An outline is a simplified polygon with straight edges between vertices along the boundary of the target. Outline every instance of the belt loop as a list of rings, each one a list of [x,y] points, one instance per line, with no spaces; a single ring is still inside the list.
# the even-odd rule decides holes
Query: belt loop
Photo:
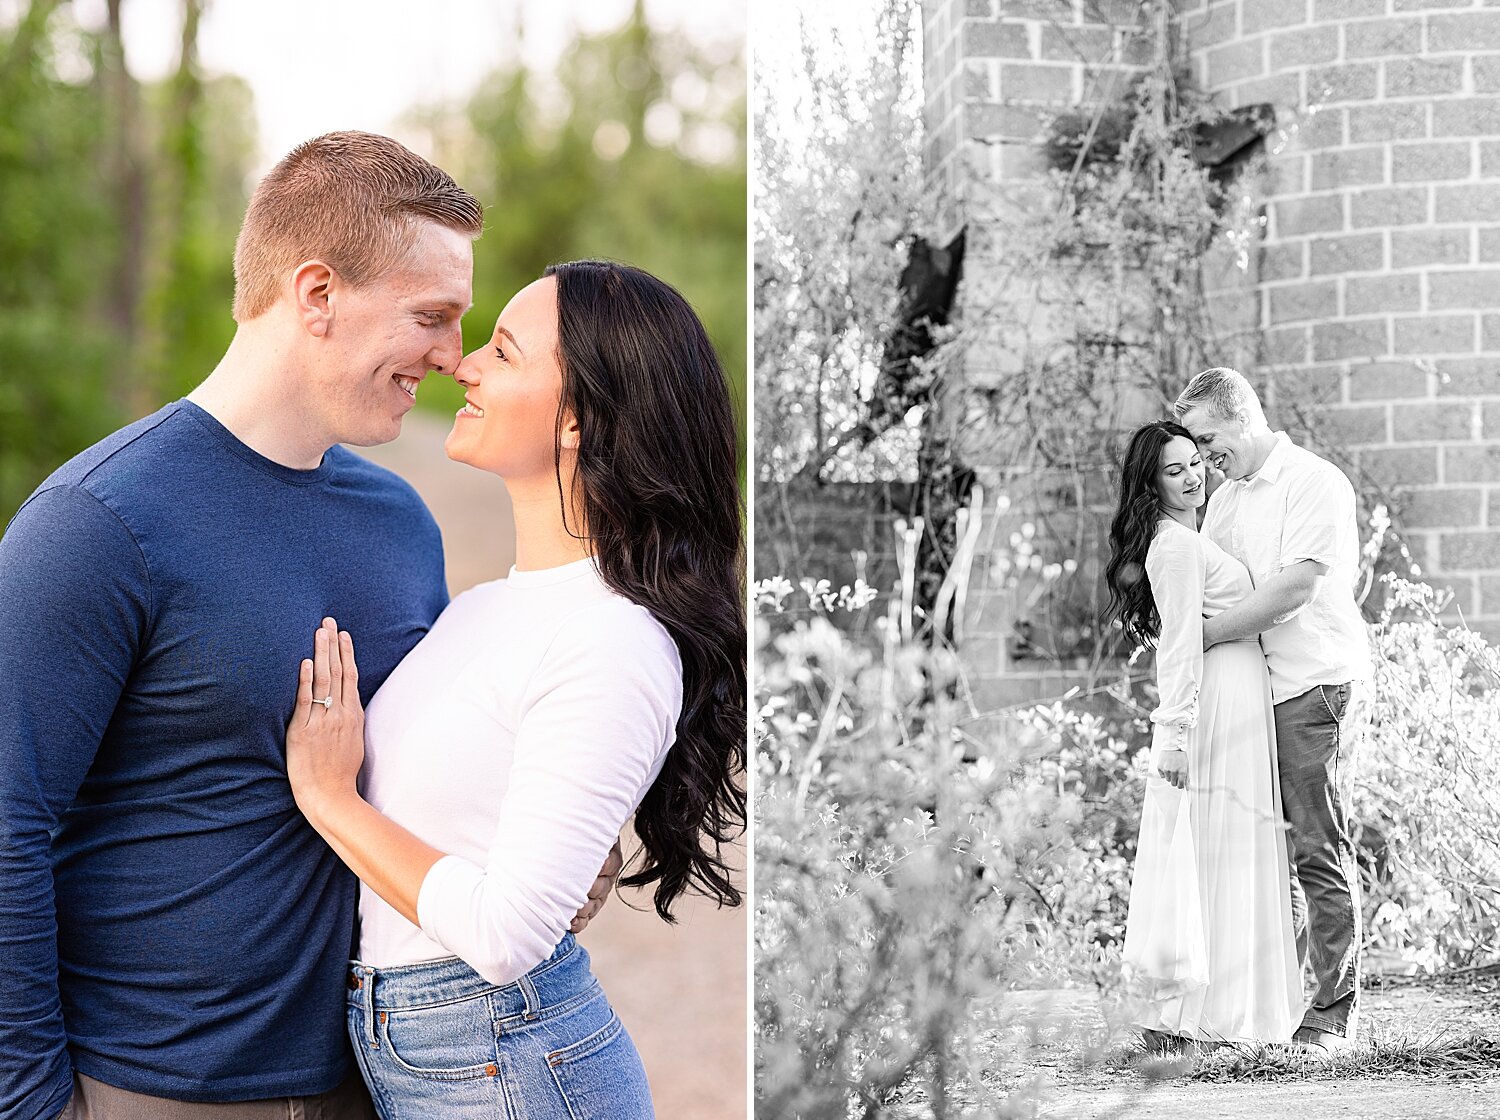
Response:
[[[364,973],[363,996],[368,1038],[372,1048],[378,1048],[379,1044],[374,998],[374,992],[376,979],[375,970],[361,965],[359,970]]]
[[[517,982],[524,998],[523,1019],[529,1021],[537,1018],[541,1008],[540,1000],[534,984],[529,974],[520,977]]]

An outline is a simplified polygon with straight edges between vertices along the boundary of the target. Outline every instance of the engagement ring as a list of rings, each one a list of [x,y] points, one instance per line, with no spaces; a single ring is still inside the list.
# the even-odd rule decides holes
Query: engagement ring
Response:
[[[330,710],[333,700],[331,693],[329,696],[323,699],[313,699],[312,703],[321,705],[325,707],[325,710]]]

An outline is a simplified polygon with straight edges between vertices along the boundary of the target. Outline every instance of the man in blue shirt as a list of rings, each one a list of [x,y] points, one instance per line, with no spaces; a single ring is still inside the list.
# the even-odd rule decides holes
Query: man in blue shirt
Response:
[[[472,242],[482,232],[481,206],[439,169],[385,137],[339,132],[307,142],[282,159],[255,191],[235,249],[235,337],[220,364],[189,397],[123,429],[64,465],[20,509],[0,543],[0,1118],[372,1116],[347,1054],[343,995],[355,913],[355,880],[298,813],[285,777],[284,738],[299,667],[321,618],[331,615],[359,638],[364,703],[447,603],[439,529],[409,485],[344,448],[393,440],[427,372],[452,373],[461,358],[460,319],[471,303]]]

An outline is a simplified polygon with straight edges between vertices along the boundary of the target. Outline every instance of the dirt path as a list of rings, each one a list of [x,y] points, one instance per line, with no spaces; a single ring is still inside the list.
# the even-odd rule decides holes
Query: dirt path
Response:
[[[1331,1117],[1349,1120],[1493,1120],[1500,1112],[1500,1087],[1493,1083],[1445,1084],[1416,1079],[1408,1082],[1333,1082],[1293,1084],[1171,1085],[1144,1089],[1100,1091],[1089,1101],[1037,1113],[1047,1120],[1113,1120],[1118,1117],[1145,1120],[1318,1120]]]
[[[651,1081],[658,1116],[675,1120],[742,1120],[746,1115],[747,938],[745,909],[720,912],[698,901],[683,907],[677,927],[668,927],[652,914],[633,910],[623,902],[638,904],[634,898],[613,900],[582,937],[603,986],[641,1052]],[[407,416],[402,436],[390,445],[360,451],[405,477],[423,496],[442,530],[450,593],[506,574],[515,557],[508,498],[498,478],[448,460],[442,450],[449,423],[422,413]]]
[[[1007,1071],[1005,1082],[1012,1086],[1031,1080],[1038,1091],[1033,1115],[1040,1120],[1102,1120],[1127,1117],[1148,1120],[1292,1120],[1328,1116],[1360,1120],[1491,1120],[1500,1116],[1500,1069],[1451,1077],[1442,1073],[1382,1077],[1368,1076],[1220,1083],[1189,1081],[1168,1066],[1158,1067],[1155,1080],[1108,1057],[1119,1054],[1127,1030],[1117,1026],[1110,1032],[1097,998],[1084,991],[1015,993],[997,1002],[996,1013],[1025,1026],[1005,1032],[1013,1040],[1029,1035],[1033,1048],[1027,1061]],[[1364,1001],[1365,1035],[1369,1039],[1429,1041],[1445,1032],[1500,1034],[1500,1000],[1492,983],[1466,986],[1403,983],[1366,990]],[[1085,1041],[1096,1045],[1105,1061],[1089,1066],[1078,1060]],[[997,1056],[1008,1043],[997,1037]]]

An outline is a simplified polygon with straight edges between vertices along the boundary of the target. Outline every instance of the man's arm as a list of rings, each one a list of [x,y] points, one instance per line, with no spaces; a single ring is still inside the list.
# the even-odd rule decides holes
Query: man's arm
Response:
[[[67,1052],[58,981],[57,920],[50,850],[53,831],[83,782],[134,662],[149,614],[149,587],[140,550],[116,516],[85,491],[63,485],[35,496],[16,516],[0,543],[0,1116],[22,1120],[50,1120],[64,1108],[71,1092],[72,1071]]]
[[[602,909],[613,891],[623,869],[624,862],[620,839],[616,840],[588,892],[587,900],[574,917],[569,927],[571,933],[580,934]]]
[[[1328,565],[1314,560],[1302,560],[1288,566],[1253,591],[1242,602],[1203,622],[1203,641],[1205,650],[1223,642],[1254,637],[1286,621],[1303,609],[1315,598],[1321,581],[1329,569]]]

